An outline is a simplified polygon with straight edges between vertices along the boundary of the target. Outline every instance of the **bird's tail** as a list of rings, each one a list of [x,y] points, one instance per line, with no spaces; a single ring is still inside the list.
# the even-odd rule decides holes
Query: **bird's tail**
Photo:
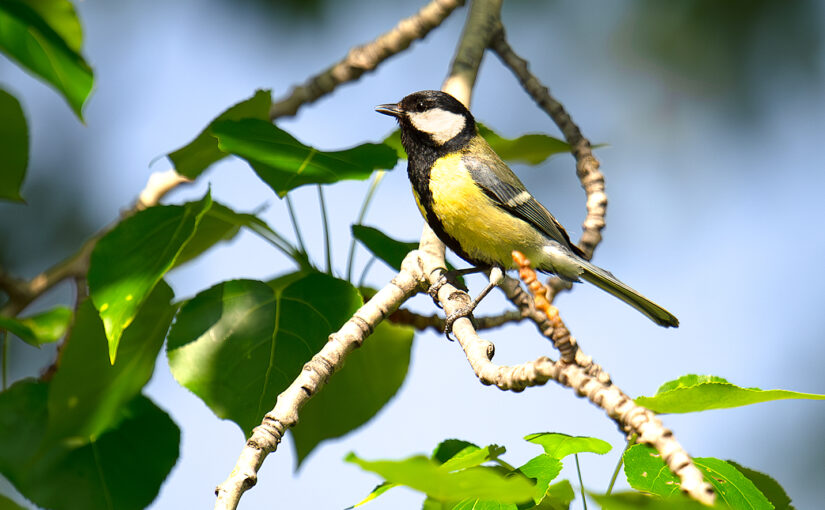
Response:
[[[645,297],[619,280],[609,272],[594,265],[580,258],[578,261],[582,269],[581,278],[593,284],[627,303],[637,309],[656,323],[664,327],[678,327],[679,321],[675,316],[663,308]]]

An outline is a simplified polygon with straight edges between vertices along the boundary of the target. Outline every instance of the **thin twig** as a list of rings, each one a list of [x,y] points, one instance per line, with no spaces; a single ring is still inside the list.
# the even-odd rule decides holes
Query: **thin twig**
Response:
[[[437,315],[423,315],[415,313],[407,309],[402,308],[393,313],[388,319],[390,322],[412,326],[416,329],[422,331],[428,328],[431,328],[440,333],[444,331],[445,319]],[[506,324],[518,322],[525,318],[520,312],[510,310],[498,315],[477,317],[474,317],[473,321],[477,331],[485,330],[500,327]]]
[[[611,494],[618,476],[623,464],[623,456],[628,450],[636,441],[636,436],[634,433],[626,442],[625,447],[620,455],[617,463],[606,491],[606,496]]]
[[[326,265],[326,272],[331,275],[332,273],[331,250],[331,245],[329,224],[326,205],[322,187],[319,183],[317,187],[322,223],[324,238],[324,246]]]
[[[366,73],[373,70],[381,63],[390,57],[406,49],[416,40],[423,38],[433,29],[437,27],[458,7],[464,4],[464,0],[433,0],[414,15],[400,21],[394,28],[378,37],[370,43],[352,48],[344,58],[324,71],[310,78],[300,85],[293,87],[289,95],[272,104],[270,111],[270,119],[295,115],[300,107],[312,102],[329,93],[342,84],[356,80]]]
[[[583,510],[587,510],[586,497],[579,461],[578,454],[574,454],[576,464],[576,468],[579,482],[582,499]]]
[[[295,233],[298,246],[301,252],[306,253],[307,252],[296,217],[290,194],[285,195],[285,200],[288,212],[289,217]]]

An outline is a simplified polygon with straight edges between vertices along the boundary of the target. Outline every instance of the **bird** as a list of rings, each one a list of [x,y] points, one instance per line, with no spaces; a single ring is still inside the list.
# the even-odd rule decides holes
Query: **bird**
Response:
[[[665,327],[678,327],[679,321],[673,314],[622,282],[609,272],[589,262],[554,216],[532,195],[509,167],[480,135],[473,115],[458,99],[443,91],[423,90],[408,95],[398,102],[378,105],[375,111],[395,118],[400,126],[401,142],[408,156],[408,174],[416,203],[422,216],[443,243],[478,270],[490,270],[490,283],[471,304],[448,318],[445,331],[448,335],[456,318],[469,316],[482,297],[503,280],[503,271],[515,268],[511,253],[517,249],[530,259],[537,270],[556,275],[570,282],[586,281],[609,293],[638,310],[658,325]]]

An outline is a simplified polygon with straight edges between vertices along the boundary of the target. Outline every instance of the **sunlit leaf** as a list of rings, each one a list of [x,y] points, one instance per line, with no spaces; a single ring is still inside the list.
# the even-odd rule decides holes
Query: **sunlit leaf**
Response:
[[[52,380],[48,400],[49,415],[61,417],[49,429],[50,440],[70,436],[76,443],[96,438],[115,424],[125,404],[137,396],[151,377],[160,350],[176,309],[171,303],[173,292],[165,282],[161,281],[146,300],[131,325],[124,334],[120,345],[118,362],[112,365],[109,361],[106,337],[100,317],[88,299],[79,306],[72,330],[61,357],[60,367]]]
[[[825,395],[797,392],[785,390],[762,390],[758,388],[745,388],[737,386],[720,377],[690,374],[663,384],[653,397],[639,397],[635,399],[636,403],[658,413],[684,413],[742,406],[776,400],[789,399],[800,399],[825,400]]]
[[[768,500],[750,480],[733,466],[722,460],[709,458],[693,458],[694,463],[714,489],[720,501],[727,504],[732,508],[765,509],[772,509],[773,505]],[[667,498],[680,493],[680,481],[667,467],[656,450],[646,445],[638,444],[628,449],[624,455],[624,469],[629,485],[635,489]]]
[[[29,148],[28,126],[22,109],[18,100],[6,91],[0,89],[0,153],[2,157],[0,161],[0,199],[19,201],[23,200],[20,194],[20,188],[23,182],[28,164]],[[0,20],[2,20],[2,11],[0,11]]]
[[[68,2],[49,1],[36,6],[31,2],[16,0],[3,0],[0,4],[0,50],[30,71],[55,87],[65,98],[78,117],[82,117],[82,108],[91,91],[93,84],[93,72],[79,52],[80,41],[83,35],[79,33],[79,23],[73,10]]]
[[[524,163],[534,165],[541,163],[553,155],[561,153],[570,153],[570,146],[566,142],[544,134],[526,134],[514,139],[505,139],[485,126],[479,123],[479,134],[485,138],[496,153],[506,161],[516,163]]]
[[[563,466],[560,460],[549,454],[545,453],[531,459],[518,469],[526,476],[536,480],[536,484],[533,498],[536,503],[540,502],[544,497],[549,487],[550,482],[556,478],[561,471]]]
[[[409,326],[399,326],[382,321],[360,348],[350,353],[342,370],[335,374],[331,383],[326,386],[302,408],[300,422],[291,429],[299,465],[321,441],[342,436],[369,421],[396,393],[405,379],[409,363],[414,330]]]
[[[474,445],[468,445],[457,452],[441,464],[441,469],[451,472],[478,466],[484,463],[495,459],[504,454],[507,450],[503,447],[498,445],[491,445],[481,448]]]
[[[211,205],[211,197],[208,192],[201,200],[178,206],[155,206],[139,212],[121,222],[97,243],[92,254],[88,276],[90,296],[103,321],[109,345],[109,359],[114,363],[122,333],[131,323],[144,300],[167,271],[173,267],[175,261],[195,232],[200,220]]]
[[[571,502],[575,499],[575,494],[573,488],[568,480],[563,480],[548,487],[543,498],[535,508],[537,510],[569,510]]]
[[[202,292],[184,304],[169,334],[167,348],[170,367],[175,379],[203,400],[217,416],[234,421],[248,435],[274,405],[277,397],[299,374],[304,364],[326,344],[329,335],[341,327],[361,304],[360,294],[348,283],[325,274],[314,273],[293,273],[270,284],[252,280],[237,280],[220,283]]]
[[[169,154],[168,156],[178,173],[191,179],[195,178],[214,163],[228,155],[219,149],[217,141],[213,135],[212,128],[216,122],[227,120],[237,120],[249,118],[268,120],[271,103],[271,90],[257,90],[251,98],[236,104],[226,110],[210,122],[208,126],[191,142]]]
[[[168,415],[143,396],[137,396],[122,408],[114,426],[99,436],[84,442],[47,441],[46,430],[51,421],[57,423],[62,417],[49,415],[47,408],[49,383],[23,379],[0,394],[0,471],[23,496],[41,507],[57,510],[138,510],[147,507],[158,493],[160,486],[177,460],[181,432]]]
[[[587,452],[600,454],[604,454],[610,451],[612,447],[609,443],[597,438],[581,436],[571,436],[559,433],[536,433],[525,436],[525,440],[542,446],[545,451],[545,453],[557,459],[562,459],[568,455]]]
[[[454,472],[447,472],[436,462],[422,456],[413,457],[399,461],[365,461],[351,453],[347,456],[346,460],[358,465],[363,469],[377,474],[390,483],[404,485],[426,494],[432,498],[444,501],[458,501],[466,499],[492,500],[502,503],[521,503],[531,499],[535,484],[522,476],[505,476],[495,469],[481,466]]]
[[[25,318],[13,318],[0,316],[0,328],[7,330],[28,344],[38,347],[43,344],[56,341],[63,337],[71,321],[72,314],[71,310],[65,307],[57,307],[50,310]]]
[[[236,121],[222,121],[214,124],[212,130],[218,141],[219,149],[243,158],[249,163],[261,179],[265,182],[281,197],[291,190],[306,184],[327,184],[349,179],[367,179],[375,169],[392,169],[397,161],[396,153],[384,144],[366,143],[346,150],[329,152],[321,151],[300,142],[285,131],[266,121],[253,119],[243,119]]]

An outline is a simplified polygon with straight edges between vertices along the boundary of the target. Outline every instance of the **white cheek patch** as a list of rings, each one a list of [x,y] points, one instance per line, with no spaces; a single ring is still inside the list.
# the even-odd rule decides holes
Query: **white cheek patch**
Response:
[[[408,114],[409,119],[412,125],[419,131],[429,134],[434,141],[439,144],[444,144],[456,136],[464,129],[466,123],[465,116],[438,108],[422,112],[412,112]]]

